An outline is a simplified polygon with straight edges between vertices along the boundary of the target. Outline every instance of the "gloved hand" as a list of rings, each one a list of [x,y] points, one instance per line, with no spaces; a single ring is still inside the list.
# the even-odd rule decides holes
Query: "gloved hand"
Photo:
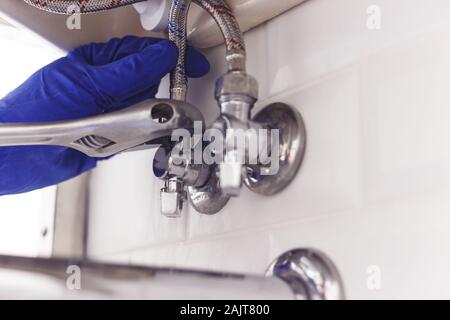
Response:
[[[54,62],[35,73],[23,84],[0,101],[0,123],[23,122],[37,122],[78,119],[125,108],[147,99],[155,97],[161,79],[176,66],[178,51],[175,45],[167,40],[131,37],[120,39],[114,39],[104,44],[91,44],[72,50],[67,56]],[[45,146],[0,147],[0,195],[21,193],[56,184],[76,176],[95,167],[98,159],[91,158],[78,151],[63,147]],[[190,47],[187,53],[186,67],[189,77],[200,77],[209,72],[209,64],[205,57]]]

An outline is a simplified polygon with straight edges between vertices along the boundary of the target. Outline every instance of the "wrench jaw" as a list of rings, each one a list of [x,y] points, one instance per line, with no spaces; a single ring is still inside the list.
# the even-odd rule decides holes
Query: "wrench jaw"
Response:
[[[88,136],[84,136],[73,143],[73,147],[93,157],[106,157],[129,150],[138,150],[153,148],[160,144],[162,140],[170,140],[174,131],[180,129],[193,130],[195,122],[199,122],[203,125],[204,119],[201,113],[193,106],[185,102],[162,99],[152,99],[144,102],[130,109],[120,111],[112,116],[117,118],[112,121],[110,126],[101,125]]]
[[[93,117],[69,121],[42,123],[21,123],[0,125],[0,146],[29,145],[53,145],[73,148],[91,157],[104,158],[126,151],[147,149],[156,147],[164,140],[170,140],[174,130],[181,129],[192,131],[196,122],[204,123],[204,118],[197,108],[185,102],[162,99],[150,99],[126,109]]]

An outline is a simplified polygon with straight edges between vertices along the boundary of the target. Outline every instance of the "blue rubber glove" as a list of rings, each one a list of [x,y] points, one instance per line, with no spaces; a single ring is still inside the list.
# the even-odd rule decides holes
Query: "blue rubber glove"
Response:
[[[155,97],[161,79],[176,66],[178,54],[176,47],[171,41],[147,38],[126,37],[122,39],[114,39],[104,44],[92,44],[72,50],[67,56],[52,63],[34,74],[23,84],[0,101],[0,123],[23,122],[38,122],[77,119],[125,108],[147,99]],[[49,146],[0,147],[0,195],[22,193],[63,182],[95,167],[98,159],[89,157],[78,151],[69,148]],[[205,57],[193,49],[189,47],[186,64],[187,72],[190,77],[200,77],[209,72],[209,64]]]

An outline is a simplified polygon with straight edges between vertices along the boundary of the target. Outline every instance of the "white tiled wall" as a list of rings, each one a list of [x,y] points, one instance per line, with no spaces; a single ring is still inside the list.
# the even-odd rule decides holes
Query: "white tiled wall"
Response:
[[[163,265],[262,274],[273,258],[292,247],[314,247],[327,253],[341,270],[348,298],[450,298],[449,274],[450,255],[450,2],[446,0],[311,0],[245,35],[249,52],[249,72],[258,78],[261,88],[260,107],[275,101],[286,102],[297,107],[304,117],[308,132],[308,149],[302,169],[291,186],[279,195],[268,199],[246,191],[217,216],[201,216],[189,207],[181,220],[170,220],[160,217],[158,191],[161,185],[152,175],[152,151],[123,155],[102,164],[94,173],[91,187],[89,253],[93,258],[142,264]],[[214,79],[223,71],[223,48],[214,48],[207,53],[213,66],[212,73],[202,80],[192,81],[190,101],[200,106],[211,121],[218,112],[212,95]],[[381,30],[370,30],[366,27],[367,7],[377,4],[381,10]],[[368,285],[374,265],[381,273],[381,287],[372,291]]]

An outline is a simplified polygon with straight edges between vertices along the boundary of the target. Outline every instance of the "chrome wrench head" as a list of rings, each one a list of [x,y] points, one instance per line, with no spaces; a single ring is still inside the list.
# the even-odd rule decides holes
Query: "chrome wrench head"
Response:
[[[193,106],[184,102],[161,99],[150,99],[128,108],[114,112],[77,120],[45,123],[17,123],[0,125],[0,146],[41,145],[53,145],[73,148],[92,157],[106,157],[126,151],[131,150],[152,148],[159,144],[159,139],[171,137],[173,130],[183,128],[188,130],[193,128],[195,121],[204,121],[201,113]]]

